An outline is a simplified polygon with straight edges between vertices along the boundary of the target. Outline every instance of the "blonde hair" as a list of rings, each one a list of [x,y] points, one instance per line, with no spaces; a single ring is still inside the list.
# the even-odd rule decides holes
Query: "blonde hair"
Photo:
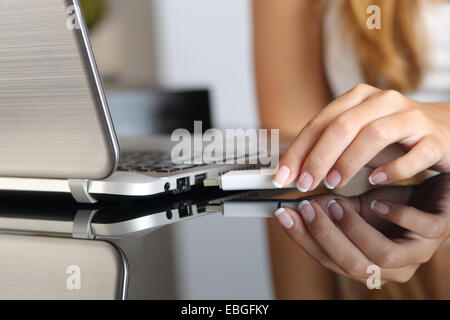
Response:
[[[418,39],[423,36],[421,20],[419,16],[420,5],[419,0],[344,0],[342,6],[342,14],[345,25],[352,36],[366,82],[377,87],[394,89],[404,92],[412,91],[417,88],[422,79],[424,64],[423,43]],[[366,11],[370,5],[378,5],[381,10],[381,29],[368,29],[367,24],[368,15]]]

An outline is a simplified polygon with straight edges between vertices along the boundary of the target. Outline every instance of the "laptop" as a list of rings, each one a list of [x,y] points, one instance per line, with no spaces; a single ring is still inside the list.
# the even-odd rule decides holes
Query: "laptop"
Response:
[[[224,172],[246,166],[234,164],[209,164],[173,165],[170,154],[171,146],[169,137],[145,137],[120,141],[117,138],[100,77],[89,40],[87,29],[77,0],[0,0],[0,190],[70,193],[79,203],[94,203],[104,196],[140,197],[189,191],[194,185],[201,185],[203,180],[216,178]],[[76,28],[70,28],[71,14],[75,14]]]

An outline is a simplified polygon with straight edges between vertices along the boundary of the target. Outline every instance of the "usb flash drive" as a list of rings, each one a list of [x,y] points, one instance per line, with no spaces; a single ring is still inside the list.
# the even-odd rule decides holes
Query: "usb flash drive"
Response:
[[[301,200],[272,200],[274,201],[268,200],[270,201],[237,201],[225,202],[221,204],[213,205],[208,205],[206,209],[208,213],[221,213],[224,217],[241,218],[270,218],[274,217],[274,212],[281,207],[285,207],[290,208],[297,210],[297,206]]]
[[[272,181],[272,178],[275,172],[275,169],[258,169],[256,170],[241,170],[231,171],[222,175],[217,179],[208,179],[204,180],[204,186],[219,186],[222,190],[226,191],[237,190],[247,190],[270,189],[276,189]],[[295,188],[295,182],[285,187],[286,188]]]

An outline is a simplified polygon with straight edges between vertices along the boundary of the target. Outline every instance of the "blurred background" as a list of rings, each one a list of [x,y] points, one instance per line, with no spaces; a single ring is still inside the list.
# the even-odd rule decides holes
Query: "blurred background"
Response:
[[[93,48],[105,85],[112,109],[122,109],[127,113],[136,105],[146,103],[141,94],[149,90],[175,91],[207,89],[209,93],[212,126],[218,128],[258,128],[258,120],[253,76],[251,0],[81,0],[90,31]],[[158,230],[152,236],[135,240],[134,247],[139,246],[149,252],[139,253],[142,259],[153,259],[154,268],[148,271],[148,278],[145,285],[154,287],[153,297],[188,299],[272,299],[273,295],[265,226],[264,220],[246,219],[231,220],[216,216],[208,216]],[[121,127],[118,131],[125,132]]]

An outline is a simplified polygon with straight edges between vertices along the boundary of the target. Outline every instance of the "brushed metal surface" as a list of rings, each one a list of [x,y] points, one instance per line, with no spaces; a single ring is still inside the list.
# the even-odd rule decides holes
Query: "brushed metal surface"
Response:
[[[117,248],[108,242],[98,241],[15,235],[6,235],[0,234],[0,299],[123,299],[123,286],[127,286],[124,270],[124,262],[120,253]],[[77,267],[77,281],[80,285],[75,287],[70,286],[70,279],[74,274],[75,270],[71,266]]]
[[[81,30],[69,30],[66,25],[69,15],[66,10],[73,1],[59,0],[0,0],[0,176],[15,177],[60,178],[77,178],[100,179],[110,175],[114,171],[118,161],[118,146],[88,39],[84,24]]]

